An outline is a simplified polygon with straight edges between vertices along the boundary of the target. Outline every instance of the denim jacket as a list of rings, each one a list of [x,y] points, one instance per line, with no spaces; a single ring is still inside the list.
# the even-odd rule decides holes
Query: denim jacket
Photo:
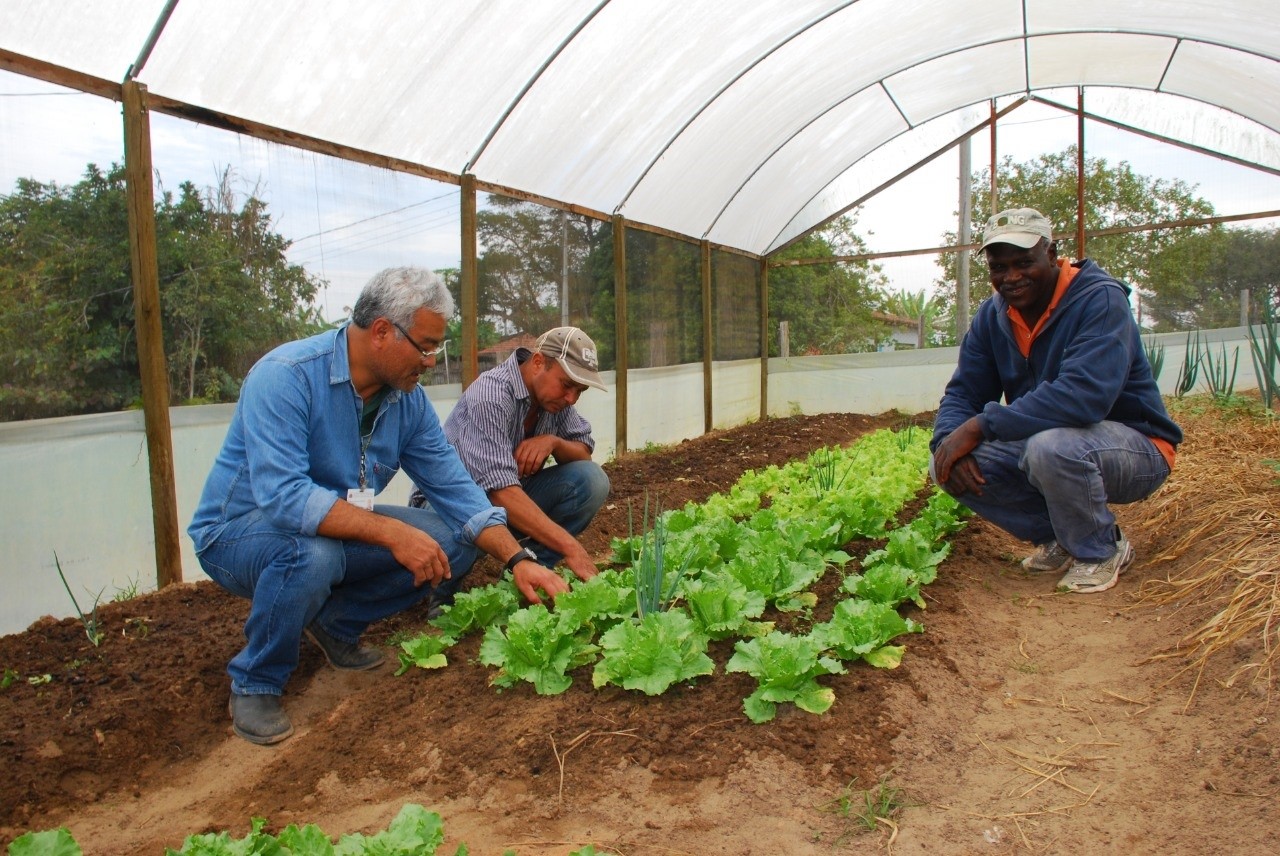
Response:
[[[360,420],[363,403],[351,381],[346,325],[340,328],[277,347],[261,359],[247,375],[222,448],[215,461],[188,532],[198,554],[218,538],[227,521],[259,509],[281,531],[312,537],[336,501],[360,485],[361,447]],[[444,436],[438,417],[421,387],[406,394],[392,388],[379,407],[364,457],[367,486],[380,493],[401,468],[426,495],[431,505],[460,540],[470,544],[483,528],[506,523],[506,511],[494,507],[472,480]]]

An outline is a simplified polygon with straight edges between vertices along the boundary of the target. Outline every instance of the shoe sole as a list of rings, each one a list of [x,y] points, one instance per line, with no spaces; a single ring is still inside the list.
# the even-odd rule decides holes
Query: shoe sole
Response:
[[[1094,586],[1069,588],[1060,588],[1059,591],[1066,593],[1098,593],[1108,590],[1116,585],[1120,576],[1133,562],[1136,557],[1136,553],[1130,545],[1126,543],[1127,556],[1121,562],[1115,574],[1106,583]]]
[[[245,740],[256,745],[272,745],[281,742],[291,736],[294,732],[294,728],[291,723],[288,730],[277,735],[263,736],[244,731],[235,725],[233,712],[229,702],[228,707],[228,714],[233,717],[232,727],[233,733]]]
[[[341,665],[333,660],[326,649],[309,629],[305,629],[304,633],[317,647],[321,651],[329,665],[337,670],[354,672],[371,670],[382,666],[386,661],[385,656],[381,656],[378,660],[362,666],[353,666]]]

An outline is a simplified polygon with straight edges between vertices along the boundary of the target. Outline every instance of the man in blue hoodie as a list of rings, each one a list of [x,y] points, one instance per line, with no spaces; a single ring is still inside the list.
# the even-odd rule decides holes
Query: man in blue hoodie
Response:
[[[943,394],[932,438],[931,476],[944,490],[994,524],[1037,547],[1021,564],[1028,572],[1065,573],[1058,584],[1059,591],[1098,592],[1110,589],[1135,556],[1107,504],[1136,502],[1149,496],[1168,478],[1182,433],[1167,413],[1150,368],[1128,300],[1129,289],[1088,259],[1072,263],[1058,257],[1049,219],[1034,209],[1017,207],[989,219],[982,241],[995,294],[981,305],[961,345],[957,368]]]

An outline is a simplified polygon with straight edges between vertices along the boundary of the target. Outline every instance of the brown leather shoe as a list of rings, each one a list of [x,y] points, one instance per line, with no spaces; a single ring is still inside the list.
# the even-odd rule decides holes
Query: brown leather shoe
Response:
[[[233,730],[237,735],[250,742],[261,745],[269,745],[282,741],[291,735],[294,729],[282,706],[280,697],[275,695],[240,695],[232,692],[228,708],[233,720]]]

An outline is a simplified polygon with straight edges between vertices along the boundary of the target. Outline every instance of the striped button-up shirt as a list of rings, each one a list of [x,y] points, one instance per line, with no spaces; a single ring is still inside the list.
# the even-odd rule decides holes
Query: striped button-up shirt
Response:
[[[520,442],[528,436],[549,435],[584,444],[594,452],[590,423],[571,405],[556,413],[541,411],[531,433],[525,434],[524,423],[532,405],[530,394],[520,373],[520,366],[532,353],[521,347],[503,363],[483,373],[468,387],[444,424],[446,438],[455,447],[463,464],[477,484],[487,492],[521,483],[513,454]]]

